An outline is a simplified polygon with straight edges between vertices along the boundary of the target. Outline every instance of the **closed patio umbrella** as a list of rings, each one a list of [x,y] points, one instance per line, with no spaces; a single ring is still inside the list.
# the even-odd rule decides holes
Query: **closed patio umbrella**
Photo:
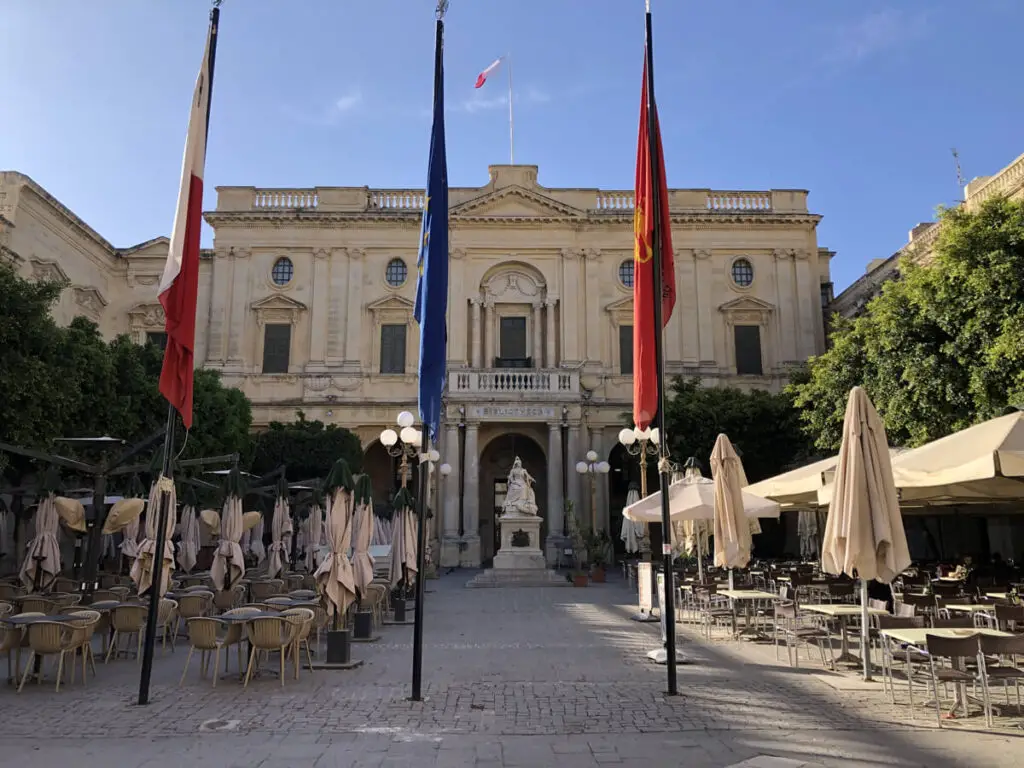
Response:
[[[291,526],[287,496],[287,488],[279,486],[271,523],[271,541],[269,550],[268,577],[275,578],[283,574],[285,567],[290,561],[290,536]]]
[[[412,584],[414,576],[418,573],[417,559],[416,516],[414,510],[415,502],[407,489],[403,488],[396,493],[393,503],[394,511],[390,571],[389,575],[392,586],[396,586],[401,582],[406,592]]]
[[[265,529],[265,524],[263,514],[251,532],[249,547],[249,551],[255,558],[258,566],[262,565],[267,556],[263,540]]]
[[[181,534],[178,560],[180,568],[188,573],[192,571],[196,564],[200,547],[200,538],[199,523],[196,513],[196,506],[188,504],[183,509],[181,523]]]
[[[850,392],[844,419],[842,440],[822,549],[822,568],[831,574],[857,576],[861,581],[862,623],[862,649],[865,679],[870,679],[867,601],[867,581],[871,579],[889,583],[910,565],[911,560],[901,517],[884,424],[862,387],[854,387]]]
[[[158,557],[162,565],[156,592],[161,597],[166,593],[169,585],[169,576],[174,566],[174,556],[172,538],[175,524],[177,504],[175,487],[173,481],[161,475],[159,479],[152,484],[147,505],[145,531],[145,536],[138,548],[138,555],[131,567],[130,576],[136,584],[140,595],[144,594],[152,588]],[[169,494],[169,509],[165,530],[164,551],[160,557],[156,550],[156,541],[161,497],[163,493]]]
[[[226,486],[226,497],[220,522],[220,536],[209,573],[216,591],[224,591],[230,588],[240,580],[245,573],[244,555],[239,544],[244,530],[242,498],[244,494],[243,482],[240,472],[235,468],[227,475]]]
[[[310,573],[315,573],[320,563],[319,549],[323,536],[324,527],[323,520],[323,508],[318,504],[313,504],[310,508],[309,515],[306,522],[305,553],[306,570]]]
[[[20,578],[26,589],[35,591],[47,588],[59,574],[61,569],[60,549],[58,540],[59,522],[54,493],[50,492],[39,502],[35,517],[35,535],[28,545],[25,558],[20,569]]]
[[[365,594],[367,586],[373,581],[373,560],[369,553],[369,549],[373,534],[372,491],[372,483],[368,475],[363,474],[355,477],[354,502],[353,547],[352,565],[354,573],[357,598],[360,602]]]
[[[330,513],[331,525],[328,535],[330,554],[320,565],[315,574],[318,588],[333,608],[335,629],[339,628],[340,621],[355,598],[355,578],[349,554],[352,543],[352,522],[353,478],[346,462],[339,458],[333,466],[325,483],[325,492],[331,496]]]
[[[631,520],[623,514],[620,537],[624,544],[625,553],[635,553],[640,551],[640,541],[644,534],[643,523]],[[637,489],[631,486],[627,494],[626,501],[626,507],[640,500],[639,493]]]
[[[740,459],[726,434],[719,434],[712,451],[710,460],[713,478],[714,494],[714,562],[716,566],[730,569],[746,567],[750,559],[752,544],[750,525],[744,512],[743,488],[747,483]]]

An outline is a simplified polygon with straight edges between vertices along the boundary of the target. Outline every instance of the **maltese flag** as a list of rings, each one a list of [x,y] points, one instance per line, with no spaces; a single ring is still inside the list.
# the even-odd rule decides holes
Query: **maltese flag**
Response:
[[[497,72],[505,58],[503,55],[497,59],[486,68],[479,74],[474,87],[478,89],[483,86],[489,77],[493,74]]]
[[[202,64],[197,80],[190,115],[176,212],[167,259],[159,289],[159,300],[165,311],[167,340],[159,386],[160,391],[178,411],[187,429],[192,423],[194,351],[202,216],[203,182],[210,98],[212,87],[212,53],[216,38],[216,26],[212,21]]]

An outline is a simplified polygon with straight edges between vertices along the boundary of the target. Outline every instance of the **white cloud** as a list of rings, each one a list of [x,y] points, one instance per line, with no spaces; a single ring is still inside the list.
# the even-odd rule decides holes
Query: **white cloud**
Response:
[[[362,95],[360,91],[356,90],[346,95],[341,97],[336,100],[331,111],[334,115],[339,115],[352,110],[359,106],[362,102]]]
[[[833,31],[833,43],[823,58],[823,62],[838,66],[854,65],[873,56],[921,37],[928,31],[929,21],[927,12],[913,12],[891,8],[872,13],[842,25]]]
[[[326,127],[336,125],[342,117],[358,109],[363,104],[363,97],[361,91],[357,89],[339,97],[318,112],[311,112],[287,106],[282,107],[282,111],[289,117],[298,122],[313,126]]]
[[[507,110],[508,104],[508,96],[507,91],[501,95],[488,98],[481,95],[479,91],[475,91],[473,97],[462,101],[458,105],[457,109],[471,114],[474,113],[502,108]],[[514,105],[527,104],[541,104],[549,102],[552,98],[547,93],[533,86],[529,86],[524,90],[517,89],[514,93]]]

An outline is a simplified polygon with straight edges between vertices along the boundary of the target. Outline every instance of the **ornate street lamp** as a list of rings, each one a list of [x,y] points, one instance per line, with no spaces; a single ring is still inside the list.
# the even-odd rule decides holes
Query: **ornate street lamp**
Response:
[[[641,430],[637,427],[627,428],[621,430],[618,437],[620,443],[630,455],[639,457],[641,492],[641,498],[647,497],[647,457],[658,457],[660,453],[660,435],[657,427]]]
[[[575,467],[576,471],[581,475],[590,475],[591,483],[591,515],[590,526],[591,532],[595,531],[597,511],[597,476],[600,474],[607,474],[610,470],[610,466],[608,462],[604,461],[598,461],[598,454],[593,450],[589,450],[586,455],[586,460],[578,462]]]
[[[422,444],[423,434],[412,426],[415,420],[413,414],[407,411],[402,411],[396,419],[400,432],[388,427],[380,433],[380,441],[390,456],[397,458],[400,457],[401,487],[405,488],[409,478],[409,458],[415,455]],[[431,450],[430,454],[436,454],[439,460],[439,455],[435,450]]]

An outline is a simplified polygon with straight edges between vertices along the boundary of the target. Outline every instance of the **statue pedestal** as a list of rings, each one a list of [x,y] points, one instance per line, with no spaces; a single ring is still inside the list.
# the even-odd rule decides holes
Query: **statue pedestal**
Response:
[[[546,569],[546,561],[543,552],[540,548],[540,534],[541,518],[534,515],[504,514],[498,520],[501,531],[501,545],[493,560],[494,569],[499,570]]]

